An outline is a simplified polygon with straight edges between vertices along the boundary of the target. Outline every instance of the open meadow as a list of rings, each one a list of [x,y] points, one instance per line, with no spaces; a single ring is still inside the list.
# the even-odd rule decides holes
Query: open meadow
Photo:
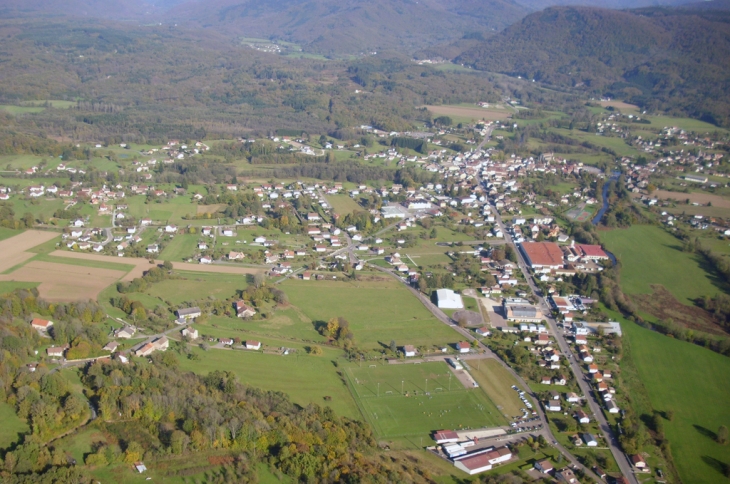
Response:
[[[730,464],[730,446],[717,444],[713,439],[720,425],[730,426],[730,388],[727,384],[730,379],[730,359],[726,357],[689,343],[677,340],[640,327],[626,320],[622,325],[625,343],[630,347],[631,358],[654,409],[659,412],[674,411],[672,421],[664,421],[665,434],[671,446],[671,452],[683,482],[700,483],[713,483],[730,482],[724,475],[723,467]]]
[[[514,417],[522,414],[521,410],[524,406],[517,393],[511,387],[518,384],[513,376],[504,368],[500,362],[493,358],[486,358],[478,362],[474,360],[469,360],[470,373],[476,381],[503,414],[508,417]]]
[[[0,450],[5,449],[15,443],[21,441],[20,436],[29,431],[29,426],[17,416],[15,410],[12,405],[2,402],[0,405],[0,422],[3,422],[0,426]]]
[[[483,120],[490,121],[507,119],[513,114],[511,110],[504,108],[482,108],[476,105],[472,106],[444,105],[437,106],[429,104],[426,108],[435,115],[452,117],[455,122],[478,120]]]
[[[494,404],[480,388],[465,388],[443,361],[430,363],[393,365],[366,365],[347,368],[348,381],[361,409],[380,438],[412,437],[416,436],[425,437],[435,430],[469,428],[492,427],[506,424],[505,420]]]
[[[337,214],[344,215],[357,211],[361,211],[364,209],[353,199],[347,195],[328,195],[326,198],[334,210]]]
[[[296,306],[312,321],[327,321],[335,317],[343,317],[348,320],[357,345],[367,349],[387,347],[392,339],[399,345],[411,344],[416,346],[427,345],[443,345],[454,342],[456,336],[451,329],[439,321],[421,304],[419,300],[398,282],[384,276],[373,276],[378,280],[345,282],[333,281],[311,281],[289,280],[281,284],[280,288],[286,292],[291,303]]]

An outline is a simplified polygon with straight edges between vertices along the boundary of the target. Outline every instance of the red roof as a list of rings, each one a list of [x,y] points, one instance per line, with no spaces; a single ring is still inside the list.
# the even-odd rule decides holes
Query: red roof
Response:
[[[36,326],[46,328],[54,324],[50,321],[42,319],[36,318],[34,318],[31,322],[31,326]]]
[[[483,453],[461,459],[458,461],[461,463],[469,470],[474,470],[486,467],[492,465],[490,461],[491,459],[489,453]]]
[[[459,349],[469,348],[472,346],[467,342],[459,342],[457,345]]]
[[[584,256],[589,257],[593,257],[608,258],[608,256],[605,252],[600,245],[590,245],[580,244],[576,246],[583,252]]]
[[[557,244],[550,242],[526,242],[522,244],[522,250],[527,256],[531,265],[546,266],[563,266],[563,253]]]
[[[449,430],[441,430],[434,433],[434,439],[436,442],[440,442],[448,440],[458,440],[459,438],[457,432]]]

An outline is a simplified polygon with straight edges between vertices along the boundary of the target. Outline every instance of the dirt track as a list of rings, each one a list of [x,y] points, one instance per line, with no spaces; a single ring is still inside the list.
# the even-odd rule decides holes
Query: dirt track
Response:
[[[7,281],[41,282],[38,288],[41,297],[49,301],[64,301],[86,299],[96,299],[101,290],[120,279],[125,273],[121,271],[78,266],[67,264],[36,261],[32,261],[10,274],[0,275],[0,280]]]
[[[61,235],[56,232],[49,232],[43,231],[29,230],[20,234],[0,242],[0,272],[3,272],[10,268],[19,264],[36,255],[25,251]]]

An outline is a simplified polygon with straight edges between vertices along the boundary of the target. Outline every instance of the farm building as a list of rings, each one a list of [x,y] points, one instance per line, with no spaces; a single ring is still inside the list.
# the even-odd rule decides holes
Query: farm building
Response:
[[[199,307],[192,307],[190,308],[183,308],[177,310],[177,314],[179,318],[190,319],[199,317],[202,313]]]

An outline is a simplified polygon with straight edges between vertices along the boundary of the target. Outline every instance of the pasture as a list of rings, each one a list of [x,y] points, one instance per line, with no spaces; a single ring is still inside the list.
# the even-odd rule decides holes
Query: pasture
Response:
[[[350,393],[339,374],[334,362],[340,350],[331,350],[325,347],[323,356],[295,355],[279,356],[250,351],[236,350],[210,350],[206,352],[195,347],[192,351],[200,356],[199,360],[180,359],[180,368],[204,375],[214,370],[233,371],[237,376],[240,382],[263,389],[282,392],[288,394],[292,401],[303,406],[313,403],[323,406],[330,406],[338,415],[358,419],[362,418]],[[332,397],[327,401],[323,400],[325,396]]]
[[[325,322],[334,317],[341,316],[348,320],[357,344],[367,349],[381,347],[395,340],[398,345],[410,344],[417,345],[444,345],[453,342],[456,337],[451,329],[436,319],[420,302],[417,298],[398,282],[386,277],[377,277],[377,280],[348,282],[287,280],[279,286],[289,297],[290,303],[298,307],[310,320]]]
[[[671,445],[672,454],[682,481],[696,483],[713,483],[730,482],[723,474],[722,466],[730,463],[730,447],[721,445],[712,440],[720,425],[730,425],[730,387],[726,384],[730,379],[730,359],[697,346],[658,334],[627,321],[622,324],[625,341],[629,344],[633,362],[654,409],[659,412],[670,410],[674,412],[673,420],[664,422],[665,434]]]
[[[502,107],[486,108],[482,108],[478,106],[465,106],[443,105],[439,106],[431,105],[427,105],[426,108],[435,115],[439,116],[443,115],[451,117],[455,122],[477,120],[481,120],[490,121],[507,119],[511,116],[512,111]]]
[[[518,383],[512,376],[498,361],[492,358],[487,358],[482,360],[478,363],[473,360],[469,360],[470,373],[480,386],[503,414],[508,417],[516,416],[522,414],[521,410],[524,406],[516,391],[510,388]]]
[[[161,260],[177,261],[186,260],[194,255],[197,249],[197,243],[201,240],[201,236],[184,234],[186,235],[177,235],[171,240],[167,244],[159,256]]]
[[[181,272],[182,279],[169,279],[153,284],[149,290],[149,294],[164,301],[169,301],[174,305],[207,297],[212,297],[218,299],[226,299],[235,295],[237,290],[244,290],[248,285],[247,278],[241,275],[231,274],[197,273]]]
[[[341,215],[345,215],[357,211],[361,211],[364,209],[353,199],[347,195],[328,195],[326,198],[330,205],[331,205],[335,212]]]
[[[681,251],[681,242],[677,239],[658,227],[649,225],[635,225],[627,229],[617,229],[601,233],[601,238],[607,247],[621,262],[621,287],[628,294],[652,294],[651,284],[661,284],[681,302],[692,305],[692,300],[705,295],[712,296],[726,288],[714,276],[703,269],[702,261],[698,255]]]
[[[451,429],[489,427],[501,425],[505,422],[499,411],[480,388],[466,389],[451,372],[445,362],[376,366],[350,367],[346,370],[349,383],[361,409],[380,438],[390,438],[427,435],[434,430],[445,428]]]

